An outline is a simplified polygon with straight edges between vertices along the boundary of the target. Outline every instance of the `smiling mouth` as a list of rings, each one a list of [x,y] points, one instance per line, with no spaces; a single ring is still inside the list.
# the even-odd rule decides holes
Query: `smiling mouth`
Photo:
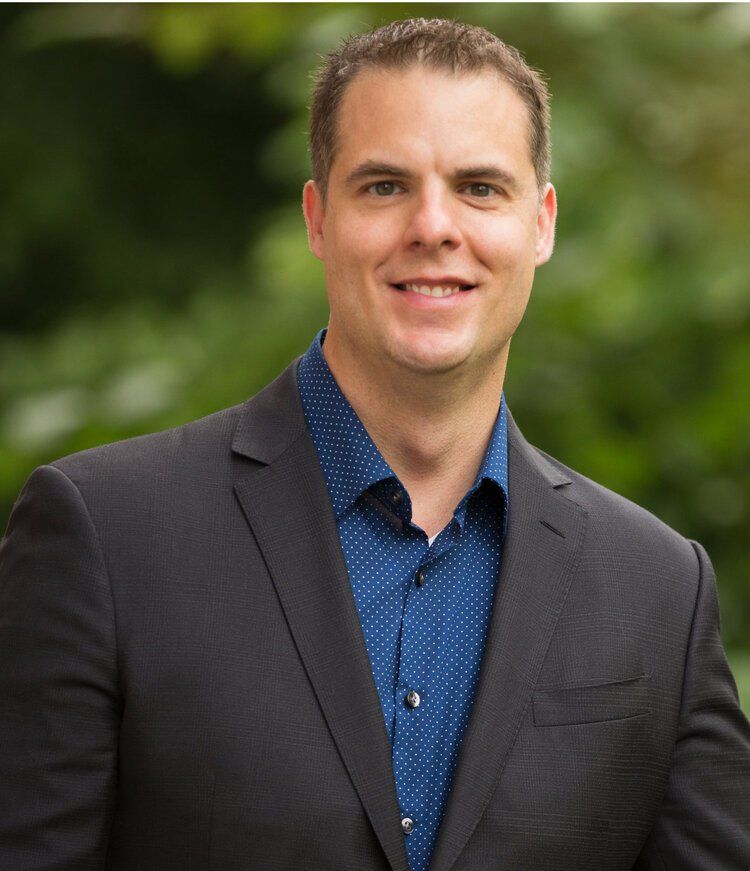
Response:
[[[466,285],[462,284],[456,285],[446,285],[442,286],[438,285],[433,286],[412,284],[393,284],[391,286],[402,292],[413,292],[422,295],[440,298],[455,295],[461,292],[466,292],[472,290],[477,285]]]

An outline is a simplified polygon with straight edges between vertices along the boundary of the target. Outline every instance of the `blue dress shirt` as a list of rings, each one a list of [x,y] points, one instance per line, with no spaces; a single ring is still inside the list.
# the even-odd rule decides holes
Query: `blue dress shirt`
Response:
[[[483,653],[507,521],[508,494],[506,409],[503,395],[492,436],[474,484],[455,508],[453,518],[430,543],[424,531],[411,522],[411,497],[379,451],[333,377],[322,351],[326,328],[320,329],[298,367],[298,384],[306,421],[325,477],[391,747],[396,788],[411,871],[427,870],[452,781],[457,754],[470,714]]]

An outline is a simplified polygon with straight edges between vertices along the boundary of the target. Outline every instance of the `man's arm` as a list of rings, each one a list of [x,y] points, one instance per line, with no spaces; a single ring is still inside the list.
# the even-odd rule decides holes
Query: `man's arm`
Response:
[[[120,706],[117,684],[114,610],[107,574],[95,529],[78,488],[60,470],[46,465],[33,472],[15,505],[6,535],[0,546],[0,868],[28,871],[83,871],[103,869],[115,798],[117,741]]]
[[[699,586],[685,667],[680,720],[669,781],[658,819],[632,871],[747,871],[750,867],[750,726],[739,706],[736,686],[725,657],[719,634],[719,613],[714,572],[705,550],[696,542],[691,542],[698,557]]]

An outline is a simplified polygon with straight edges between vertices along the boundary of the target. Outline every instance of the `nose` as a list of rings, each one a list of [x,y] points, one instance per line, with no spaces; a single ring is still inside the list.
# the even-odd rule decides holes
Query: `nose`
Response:
[[[404,242],[409,248],[435,251],[445,248],[452,250],[461,244],[461,235],[454,209],[454,204],[450,202],[449,193],[438,186],[426,187],[415,196],[405,233]]]

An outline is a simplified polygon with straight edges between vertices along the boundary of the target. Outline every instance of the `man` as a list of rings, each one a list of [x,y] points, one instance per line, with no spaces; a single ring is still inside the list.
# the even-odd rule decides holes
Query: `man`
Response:
[[[15,508],[0,555],[0,790],[0,867],[11,869],[326,869],[493,869],[738,871],[750,867],[750,735],[720,643],[715,581],[706,552],[633,504],[565,467],[524,441],[501,395],[510,340],[524,313],[536,268],[552,253],[557,200],[549,178],[548,97],[541,81],[516,52],[482,29],[422,19],[392,24],[350,41],[327,58],[318,80],[310,123],[314,179],[304,186],[303,206],[312,252],[324,262],[331,318],[305,354],[249,402],[182,427],[71,456],[33,473]]]

